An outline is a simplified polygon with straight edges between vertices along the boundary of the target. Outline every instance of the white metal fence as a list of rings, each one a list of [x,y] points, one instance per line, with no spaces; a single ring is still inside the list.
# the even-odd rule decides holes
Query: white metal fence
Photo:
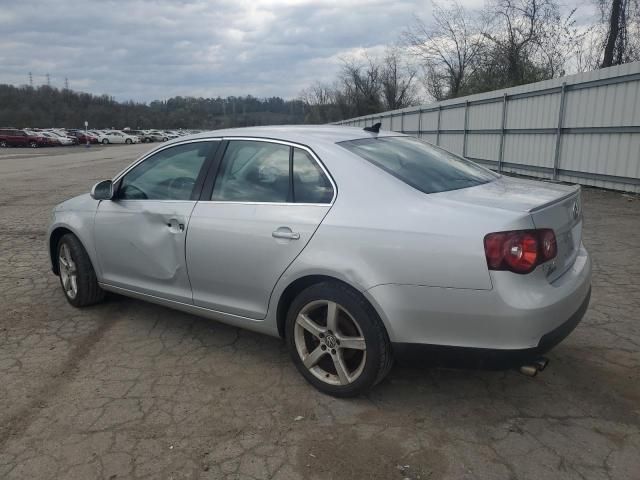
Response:
[[[415,135],[498,171],[509,172],[625,191],[640,192],[640,61],[629,64],[491,92],[341,121],[339,124],[366,127],[382,121],[382,129]]]

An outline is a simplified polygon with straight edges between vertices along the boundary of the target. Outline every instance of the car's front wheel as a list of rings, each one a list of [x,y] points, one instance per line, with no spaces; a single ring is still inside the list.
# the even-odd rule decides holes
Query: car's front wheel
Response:
[[[309,287],[300,293],[291,304],[286,321],[286,338],[289,350],[295,365],[308,382],[324,393],[338,397],[349,397],[358,395],[366,391],[383,379],[391,368],[392,362],[391,346],[385,329],[376,312],[361,294],[345,285],[335,282],[323,282]]]
[[[84,248],[76,236],[70,233],[63,236],[58,243],[58,264],[60,280],[64,294],[71,305],[78,307],[82,307],[98,303],[104,299],[104,291],[99,287],[95,273],[89,257]]]
[[[125,142],[127,144],[132,144],[132,139],[126,139]]]

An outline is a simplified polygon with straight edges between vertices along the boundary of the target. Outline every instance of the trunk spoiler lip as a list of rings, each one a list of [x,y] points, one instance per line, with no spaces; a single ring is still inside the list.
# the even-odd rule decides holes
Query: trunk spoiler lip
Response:
[[[534,207],[528,210],[528,213],[533,213],[537,212],[557,203],[559,203],[575,195],[581,191],[581,185],[573,185],[574,189],[562,196],[542,204]]]

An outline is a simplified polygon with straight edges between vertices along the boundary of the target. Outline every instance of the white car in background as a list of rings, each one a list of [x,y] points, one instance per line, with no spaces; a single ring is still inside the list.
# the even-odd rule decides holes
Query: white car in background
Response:
[[[112,143],[128,144],[139,143],[139,138],[133,135],[129,135],[123,132],[119,131],[112,130],[101,133],[98,137],[99,142],[103,144],[107,144]]]
[[[62,146],[67,146],[72,145],[75,143],[73,139],[66,135],[60,132],[53,130],[49,130],[44,133],[48,133],[51,137],[52,136],[59,141]]]

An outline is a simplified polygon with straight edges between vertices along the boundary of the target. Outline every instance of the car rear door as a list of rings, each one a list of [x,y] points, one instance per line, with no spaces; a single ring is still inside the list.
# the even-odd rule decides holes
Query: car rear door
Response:
[[[97,254],[103,283],[128,290],[186,303],[193,303],[185,258],[185,240],[189,227],[189,218],[198,198],[210,160],[220,142],[208,140],[189,142],[161,149],[134,166],[119,179],[114,186],[114,200],[100,202],[96,213],[94,230]]]
[[[322,165],[310,149],[284,142],[260,139],[233,139],[223,146],[213,167],[218,172],[208,178],[201,199],[192,212],[187,240],[187,261],[195,305],[230,314],[261,320],[266,315],[271,293],[280,276],[305,247],[330,209],[336,193],[335,185]]]

